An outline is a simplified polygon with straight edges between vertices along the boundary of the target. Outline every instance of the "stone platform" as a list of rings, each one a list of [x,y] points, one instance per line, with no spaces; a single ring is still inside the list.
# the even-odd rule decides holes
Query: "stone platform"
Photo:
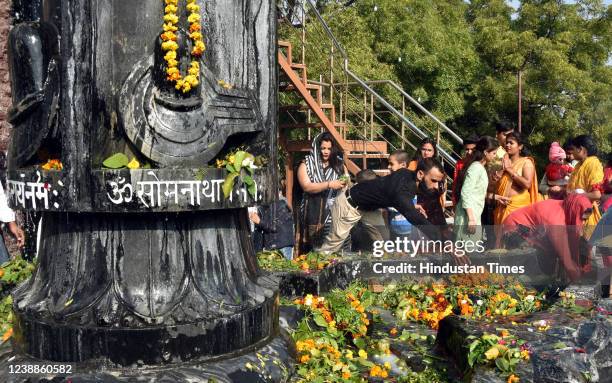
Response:
[[[153,367],[141,366],[135,366],[131,368],[118,368],[94,361],[72,364],[72,373],[67,375],[56,375],[42,374],[36,375],[8,374],[12,365],[14,370],[18,365],[35,365],[44,366],[50,363],[20,355],[13,355],[11,348],[5,347],[0,355],[0,381],[10,383],[126,383],[131,382],[182,383],[204,382],[209,383],[286,383],[292,374],[292,367],[295,363],[292,357],[294,353],[291,348],[293,343],[289,338],[288,334],[283,333],[266,344],[254,347],[250,352],[217,361],[197,362]]]
[[[454,261],[450,256],[441,254],[428,254],[412,257],[406,256],[389,258],[359,257],[354,254],[348,254],[335,263],[331,264],[321,271],[308,273],[302,272],[272,272],[279,280],[279,290],[281,295],[285,297],[296,297],[308,294],[321,295],[335,288],[344,288],[352,282],[357,280],[374,282],[383,284],[406,279],[442,278],[446,276],[419,272],[420,265],[443,266],[447,264],[454,265]],[[488,270],[488,264],[495,264],[499,267],[510,267],[518,265],[524,266],[525,273],[504,274],[513,277],[526,286],[538,289],[545,287],[555,286],[564,287],[564,283],[557,277],[553,269],[554,265],[548,257],[534,249],[502,252],[492,252],[469,256],[472,266],[483,266]],[[414,265],[417,273],[399,272],[389,272],[393,268],[399,270],[407,265]]]

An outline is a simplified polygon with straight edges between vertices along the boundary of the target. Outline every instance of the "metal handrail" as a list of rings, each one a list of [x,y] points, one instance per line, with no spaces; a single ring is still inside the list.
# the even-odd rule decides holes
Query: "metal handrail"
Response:
[[[429,136],[421,130],[388,102],[355,74],[347,68],[345,71],[352,79],[361,85],[362,88],[371,95],[375,97],[380,103],[392,112],[399,118],[407,125],[408,125],[415,135],[421,139]],[[456,166],[457,160],[443,149],[440,145],[437,145],[439,152],[445,160],[454,166]]]
[[[407,99],[424,113],[432,119],[446,131],[450,135],[454,138],[456,142],[462,145],[464,140],[456,134],[434,115],[411,96],[402,88],[392,80],[370,80],[368,81],[363,81],[367,84],[386,84],[390,85],[398,91]],[[346,83],[343,85],[359,85],[355,81],[350,83]]]

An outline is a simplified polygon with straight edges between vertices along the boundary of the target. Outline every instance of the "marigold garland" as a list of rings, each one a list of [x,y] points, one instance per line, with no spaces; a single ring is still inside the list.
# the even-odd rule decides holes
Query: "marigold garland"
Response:
[[[177,51],[179,47],[177,34],[179,18],[177,14],[178,10],[178,0],[165,0],[165,11],[163,28],[164,32],[160,36],[162,40],[162,50],[167,53],[164,56],[167,66],[166,72],[168,81],[176,83],[175,88],[186,94],[199,84],[200,76],[200,65],[199,61],[205,49],[205,45],[203,39],[200,11],[200,7],[195,0],[187,0],[186,7],[189,13],[188,20],[190,25],[189,30],[189,36],[193,43],[193,48],[191,52],[192,60],[187,75],[183,78],[179,68],[179,62],[177,59]]]

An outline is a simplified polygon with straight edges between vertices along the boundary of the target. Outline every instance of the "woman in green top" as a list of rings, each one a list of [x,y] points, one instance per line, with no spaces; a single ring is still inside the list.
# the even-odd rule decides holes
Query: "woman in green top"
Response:
[[[476,147],[464,166],[459,175],[457,182],[457,194],[460,198],[456,208],[454,222],[454,227],[455,239],[465,241],[469,240],[475,242],[483,239],[481,223],[481,215],[484,208],[488,184],[488,176],[485,166],[488,162],[494,161],[498,147],[497,141],[493,138],[488,136],[483,136],[478,141]]]

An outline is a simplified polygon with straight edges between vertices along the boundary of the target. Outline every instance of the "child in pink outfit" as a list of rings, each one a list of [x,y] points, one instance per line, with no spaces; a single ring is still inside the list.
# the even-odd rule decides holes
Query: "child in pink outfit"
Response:
[[[561,191],[555,191],[549,190],[548,195],[550,199],[564,199],[565,195],[565,188],[567,185],[573,168],[569,165],[564,163],[566,156],[565,152],[558,142],[552,142],[549,152],[549,163],[546,168],[546,172],[547,182],[550,187],[555,186],[561,187]]]

